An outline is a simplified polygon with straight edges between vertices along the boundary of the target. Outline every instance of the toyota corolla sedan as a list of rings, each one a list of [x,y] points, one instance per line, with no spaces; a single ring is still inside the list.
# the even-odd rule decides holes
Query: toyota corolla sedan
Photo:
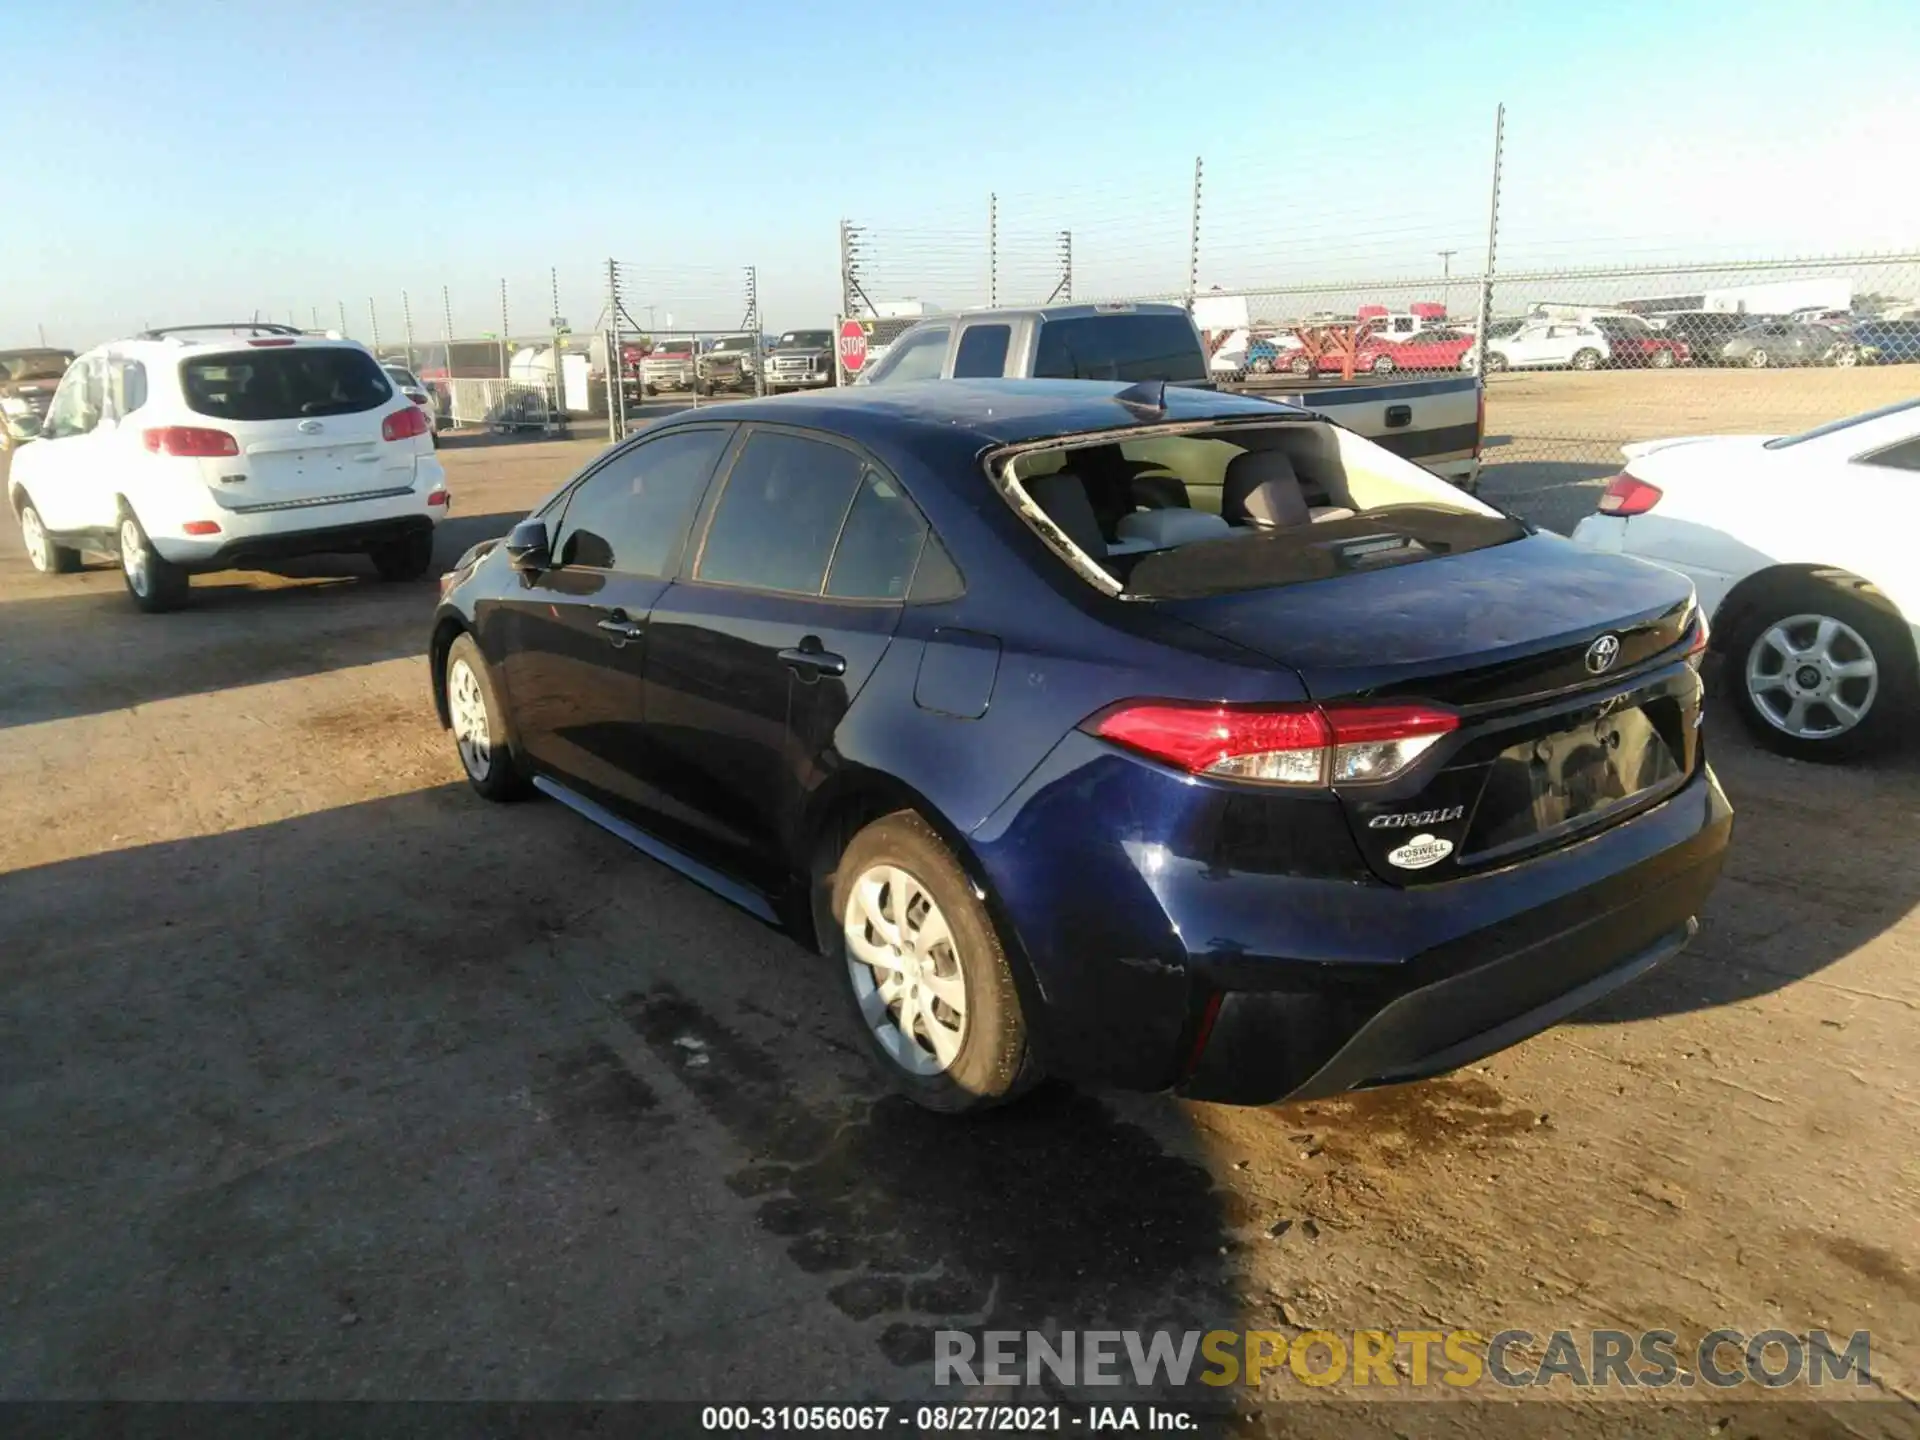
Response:
[[[503,540],[471,549],[445,578],[430,647],[434,699],[475,790],[494,801],[540,792],[829,955],[858,1028],[886,1079],[929,1108],[956,1112],[1010,1099],[1041,1075],[1249,1104],[1429,1077],[1517,1042],[1644,973],[1683,947],[1722,864],[1732,813],[1703,756],[1699,667],[1707,633],[1685,577],[1544,534],[1310,411],[1150,382],[930,381],[708,407],[649,427],[566,482]]]

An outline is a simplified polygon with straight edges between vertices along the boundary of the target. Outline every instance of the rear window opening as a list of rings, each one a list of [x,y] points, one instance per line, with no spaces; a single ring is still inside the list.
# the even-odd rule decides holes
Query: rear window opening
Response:
[[[395,391],[378,363],[361,349],[342,347],[304,346],[200,355],[181,362],[182,390],[190,408],[201,415],[233,421],[268,421],[356,413],[375,409],[391,400]]]
[[[1005,498],[1083,579],[1109,593],[1130,599],[1184,599],[1291,585],[1466,553],[1523,538],[1527,527],[1401,457],[1324,422],[1292,421],[1275,424],[1235,422],[1072,437],[1001,452],[988,465]]]

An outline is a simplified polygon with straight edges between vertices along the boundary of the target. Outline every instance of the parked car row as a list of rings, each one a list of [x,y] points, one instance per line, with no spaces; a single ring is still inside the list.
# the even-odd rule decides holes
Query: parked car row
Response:
[[[29,349],[0,350],[0,454],[39,435],[59,381],[75,358],[73,352],[41,347]]]

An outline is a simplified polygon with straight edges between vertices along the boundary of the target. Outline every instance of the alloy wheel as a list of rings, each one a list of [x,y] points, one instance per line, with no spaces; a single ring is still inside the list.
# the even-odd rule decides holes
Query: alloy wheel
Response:
[[[1770,358],[1766,350],[1756,348],[1749,353],[1747,363],[1750,368],[1766,368],[1770,362]]]
[[[45,573],[53,569],[53,547],[36,509],[28,504],[21,512],[20,521],[24,544],[31,562],[36,570]]]
[[[136,520],[128,516],[123,519],[120,529],[120,554],[122,566],[129,586],[135,594],[143,599],[150,598],[152,580],[147,542]]]
[[[1746,688],[1755,710],[1780,732],[1800,740],[1832,740],[1864,722],[1879,691],[1879,667],[1872,648],[1856,629],[1835,617],[1809,613],[1784,617],[1763,630],[1750,647],[1746,663]]]
[[[463,765],[472,779],[484,781],[492,769],[492,751],[486,701],[478,676],[463,658],[454,662],[448,673],[448,703],[453,732]]]
[[[893,865],[876,864],[861,873],[849,892],[843,921],[848,967],[860,1013],[884,1052],[904,1070],[926,1077],[946,1071],[958,1056],[967,1034],[968,994],[952,930],[929,890],[909,873]]]

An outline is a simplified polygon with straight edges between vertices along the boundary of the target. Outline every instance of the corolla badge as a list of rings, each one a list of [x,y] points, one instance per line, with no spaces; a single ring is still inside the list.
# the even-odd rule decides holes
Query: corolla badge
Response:
[[[319,433],[323,428],[322,422],[316,419],[307,419],[300,421],[297,428],[301,432],[307,434]]]
[[[1597,674],[1605,673],[1616,663],[1620,650],[1620,641],[1617,635],[1609,633],[1600,636],[1591,643],[1585,654],[1585,666],[1590,673]]]
[[[1423,832],[1388,853],[1387,860],[1396,867],[1408,869],[1422,869],[1438,863],[1452,853],[1454,847],[1451,842]]]

